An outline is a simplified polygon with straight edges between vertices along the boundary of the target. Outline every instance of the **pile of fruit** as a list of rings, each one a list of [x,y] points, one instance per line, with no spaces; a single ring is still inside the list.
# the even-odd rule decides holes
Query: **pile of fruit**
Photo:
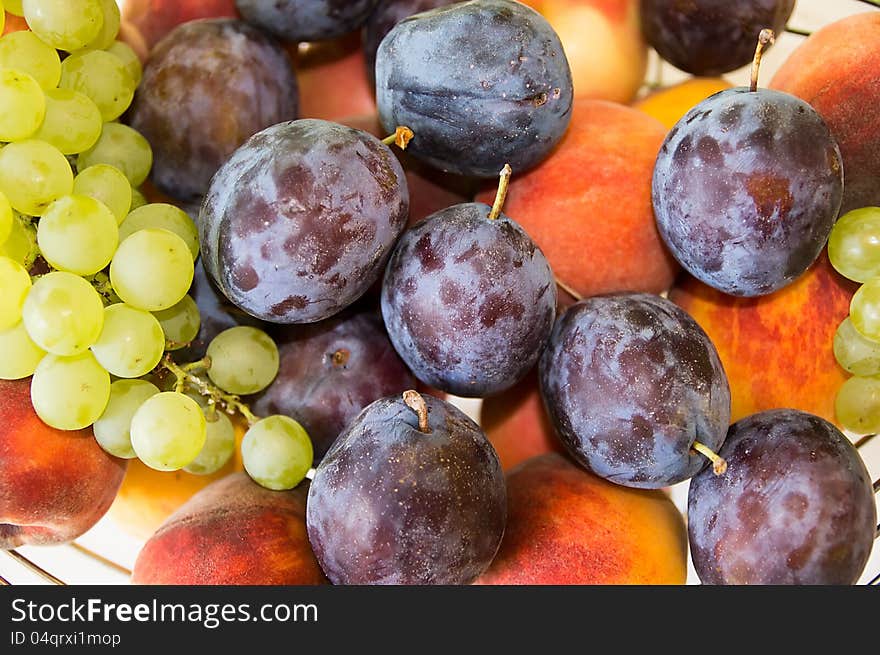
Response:
[[[880,12],[861,13],[824,28],[806,40],[764,89],[759,79],[762,56],[786,28],[795,0],[728,2],[441,0],[216,0],[2,0],[8,25],[0,41],[0,465],[0,547],[68,542],[85,532],[109,509],[148,538],[133,572],[134,582],[184,584],[683,584],[688,552],[704,584],[853,584],[865,569],[878,527],[873,487],[860,454],[840,428],[863,434],[880,428]],[[671,64],[693,75],[719,76],[752,63],[750,87],[733,88],[722,78],[698,78],[641,96],[649,45]],[[663,490],[690,479],[687,525]],[[462,412],[454,397],[483,398],[479,425]]]

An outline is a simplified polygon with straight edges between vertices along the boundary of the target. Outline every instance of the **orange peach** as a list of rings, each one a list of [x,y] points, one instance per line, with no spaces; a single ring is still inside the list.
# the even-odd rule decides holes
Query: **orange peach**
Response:
[[[139,554],[133,570],[132,582],[138,584],[221,585],[323,585],[326,581],[308,541],[305,520],[305,510],[308,485],[306,481],[292,491],[272,491],[259,486],[243,472],[232,474],[202,490],[170,517],[147,542]]]
[[[731,423],[759,411],[777,408],[801,409],[835,422],[834,402],[837,391],[848,376],[835,360],[831,346],[838,325],[848,316],[850,300],[857,286],[834,271],[824,254],[800,279],[782,290],[757,298],[738,298],[721,293],[690,277],[685,278],[671,291],[670,298],[693,316],[716,346],[730,383],[732,404]]]
[[[686,580],[687,535],[683,518],[669,498],[659,490],[639,490],[616,485],[593,475],[556,453],[550,453],[529,460],[507,474],[508,504],[507,527],[496,559],[476,583],[499,585],[521,584],[544,585],[596,584],[683,584]]]
[[[732,86],[729,82],[721,78],[708,78],[694,77],[674,85],[656,90],[634,103],[633,107],[657,119],[670,129],[693,107],[710,96]]]
[[[73,540],[91,528],[108,510],[121,484],[127,463],[108,454],[97,444],[91,429],[75,431],[61,431],[45,425],[34,412],[30,399],[30,379],[0,382],[0,549],[10,549],[21,545],[62,543]]]
[[[523,173],[515,170],[503,212],[520,224],[544,252],[557,278],[583,296],[625,291],[662,292],[671,286],[678,266],[666,249],[656,228],[651,199],[651,188],[654,162],[667,130],[657,120],[629,107],[603,101],[575,99],[570,129],[550,157],[535,168]],[[478,200],[491,204],[496,191],[488,190],[478,195]]]
[[[239,17],[234,0],[126,0],[122,5],[122,20],[136,30],[149,50],[177,25],[190,21],[203,18],[228,17]]]

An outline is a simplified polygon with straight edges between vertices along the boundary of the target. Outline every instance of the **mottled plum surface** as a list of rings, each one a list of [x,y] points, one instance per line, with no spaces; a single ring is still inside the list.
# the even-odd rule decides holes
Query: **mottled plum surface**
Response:
[[[367,405],[382,397],[401,394],[415,386],[416,381],[392,346],[379,316],[369,311],[346,316],[338,316],[309,326],[291,326],[276,330],[274,336],[279,349],[280,367],[277,376],[269,387],[250,403],[256,415],[284,414],[297,420],[307,430],[313,445],[317,463],[340,433]]]
[[[388,333],[399,354],[420,380],[439,389],[462,396],[479,397],[501,392],[521,379],[536,362],[552,328],[556,304],[556,285],[544,254],[514,221],[502,214],[495,221],[488,218],[490,207],[481,203],[465,203],[437,212],[404,233],[389,261],[383,283],[381,305]]]
[[[130,115],[130,124],[145,136],[152,146],[154,157],[152,180],[165,193],[182,200],[198,199],[206,193],[212,176],[238,146],[254,133],[273,124],[296,118],[298,105],[297,85],[288,55],[272,38],[243,22],[232,19],[207,19],[182,24],[169,33],[153,50],[144,68],[143,80],[137,91]]]
[[[244,19],[257,27],[286,41],[313,41],[329,39],[341,36],[360,28],[376,4],[376,0],[236,0],[236,7]]]
[[[680,264],[702,282],[728,294],[749,297],[767,294],[791,283],[818,257],[836,220],[842,199],[843,173],[839,149],[825,123],[809,105],[791,95],[769,90],[750,91],[745,87],[720,92],[694,107],[669,133],[657,158],[653,179],[653,205],[660,234]]]
[[[319,465],[310,488],[307,509],[307,525],[310,542],[327,577],[337,584],[469,584],[489,566],[499,546],[506,521],[506,489],[498,457],[478,426],[454,406],[430,396],[422,396],[427,403],[429,433],[420,432],[417,416],[399,396],[378,400],[366,408],[336,442]]]
[[[856,449],[836,427],[819,417],[798,410],[781,409],[757,413],[732,425],[720,454],[729,462],[727,472],[719,477],[705,470],[691,481],[688,502],[689,537],[694,565],[703,584],[852,584],[857,581],[869,557],[874,539],[876,511],[870,477]]]
[[[684,311],[662,297],[645,294],[624,294],[592,297],[573,305],[558,319],[540,363],[540,384],[545,406],[562,441],[576,460],[595,474],[621,485],[644,488],[661,488],[692,477],[706,466],[709,461],[691,449],[696,440],[717,452],[726,435],[730,414],[730,389],[716,349],[702,329]]]
[[[752,61],[760,30],[771,27],[778,35],[782,33],[795,5],[795,0],[689,0],[685,1],[655,0],[641,0],[641,14],[642,30],[650,45],[654,47],[661,57],[678,68],[695,75],[714,76],[735,70]]]
[[[408,193],[403,170],[391,150],[376,138],[364,132],[325,121],[309,119],[275,125],[253,136],[227,161],[214,178],[199,217],[200,240],[205,268],[231,302],[256,317],[275,323],[310,323],[329,317],[354,302],[376,281],[408,217]]]
[[[380,118],[386,129],[407,124],[416,134],[407,151],[442,170],[484,177],[494,176],[508,162],[516,173],[542,161],[563,135],[570,121],[573,90],[569,66],[559,38],[544,18],[530,8],[510,0],[471,0],[403,19],[382,41],[376,56],[376,89]]]

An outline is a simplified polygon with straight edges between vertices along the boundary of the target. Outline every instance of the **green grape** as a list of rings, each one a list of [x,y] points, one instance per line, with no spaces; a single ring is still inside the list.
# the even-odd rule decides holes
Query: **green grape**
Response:
[[[235,451],[235,430],[228,416],[215,408],[206,412],[206,438],[204,446],[195,459],[189,464],[183,467],[184,471],[195,474],[204,475],[215,473],[228,463]]]
[[[26,269],[17,262],[7,257],[0,257],[0,329],[5,329],[13,326],[21,320],[25,300],[32,288],[31,279]]]
[[[109,399],[111,382],[109,374],[96,360],[90,351],[73,356],[65,357],[47,353],[37,366],[31,382],[31,400],[35,411],[41,420],[52,427],[63,430],[78,430],[92,425],[103,413]]]
[[[126,42],[116,40],[106,50],[120,58],[123,62],[127,71],[132,79],[136,87],[140,84],[143,71],[141,61],[133,49]]]
[[[5,14],[2,1],[0,1],[0,34],[2,34],[5,28]]]
[[[0,150],[0,190],[5,194],[13,208],[20,213],[32,216],[39,216],[51,202],[62,196],[71,194],[73,186],[73,173],[65,156],[55,147],[43,141],[34,139],[8,144]]]
[[[880,343],[866,338],[855,329],[850,318],[846,318],[839,326],[834,337],[833,350],[836,360],[845,370],[856,375],[867,376],[880,374]]]
[[[107,164],[97,164],[80,171],[74,179],[73,193],[91,197],[103,203],[113,214],[117,224],[121,224],[128,214],[132,199],[132,189],[127,179],[120,170]],[[121,231],[118,239],[123,240]]]
[[[45,42],[59,50],[72,51],[82,48],[98,36],[103,25],[103,13],[100,0],[22,0],[23,15],[30,29]]]
[[[266,388],[276,376],[279,366],[279,355],[277,347],[273,340],[263,331],[249,326],[237,326],[223,331],[212,340],[207,349],[207,356],[212,360],[207,374],[213,382],[222,389],[230,393],[244,395],[256,393]]]
[[[260,420],[247,431],[241,444],[242,458],[245,469],[252,479],[263,487],[274,490],[285,490],[295,488],[303,479],[313,463],[313,448],[309,436],[300,424],[288,416],[274,415]]]
[[[14,260],[28,270],[33,264],[38,254],[36,239],[36,230],[28,218],[14,211],[11,233],[0,247],[0,256],[4,256]]]
[[[122,378],[136,378],[144,375],[157,366],[164,352],[165,338],[158,320],[150,313],[122,303],[118,303],[104,308],[104,323],[100,337],[90,348],[98,361],[113,375]]]
[[[33,138],[41,139],[57,148],[64,154],[71,155],[85,151],[92,147],[101,136],[103,124],[100,112],[94,102],[88,97],[80,92],[68,89],[53,89],[45,92],[46,104],[46,117]]]
[[[50,353],[63,356],[71,356],[85,352],[100,337],[104,319],[104,308],[100,295],[85,279],[71,273],[56,271],[43,276],[34,283],[25,301],[22,314],[25,326],[29,335],[38,346]]]
[[[35,133],[43,121],[46,113],[46,103],[42,88],[33,77],[22,71],[10,68],[1,68],[0,73],[0,141],[10,142],[23,140]]]
[[[80,52],[84,50],[104,50],[114,43],[120,29],[121,15],[117,0],[99,0],[101,6],[103,17],[102,27],[97,36],[85,46]]]
[[[200,312],[194,300],[189,295],[185,295],[182,300],[169,309],[155,312],[154,316],[158,319],[164,333],[166,342],[165,346],[168,351],[178,350],[197,337],[200,326]]]
[[[145,228],[163,228],[176,234],[184,240],[192,253],[193,259],[199,255],[199,239],[198,230],[195,224],[188,214],[174,205],[163,203],[150,203],[138,208],[130,213],[120,226],[119,231],[120,239],[123,240],[135,232]]]
[[[158,311],[172,307],[184,297],[192,283],[194,272],[193,260],[186,244],[178,235],[163,229],[148,228],[138,231],[121,242],[112,260],[110,270],[111,283],[118,296],[126,303],[147,311]]]
[[[3,4],[5,7],[6,11],[17,16],[21,17],[24,15],[22,5],[22,0],[3,0]]]
[[[852,297],[850,307],[850,318],[855,329],[866,338],[880,342],[880,277],[871,280],[862,285]]]
[[[60,81],[61,69],[61,61],[56,49],[47,44],[31,31],[24,30],[10,33],[0,38],[0,68],[10,68],[19,70],[28,74],[37,82],[44,91],[55,88]]]
[[[112,258],[118,244],[118,228],[115,217],[104,204],[90,197],[81,195],[69,195],[61,198],[52,203],[40,219],[37,230],[38,244],[45,259],[55,268],[84,276],[93,275],[107,266]]]
[[[124,173],[133,187],[139,187],[146,179],[152,165],[152,151],[148,142],[141,134],[128,126],[117,123],[108,123],[104,125],[102,134],[93,147],[79,155],[77,162],[77,170],[82,170],[93,165],[101,163],[112,165]]]
[[[33,374],[38,364],[46,354],[44,350],[36,346],[28,335],[23,323],[20,321],[14,326],[0,331],[0,379],[7,380],[15,380],[24,378]]]
[[[872,278],[880,276],[880,207],[866,207],[848,212],[835,223],[828,241],[828,256],[835,269],[847,278],[860,282],[865,282]]]
[[[149,398],[138,408],[131,422],[131,442],[135,452],[144,464],[155,469],[165,471],[177,470],[191,463],[198,455],[204,446],[206,439],[206,420],[201,408],[191,397],[175,392],[162,392]]]
[[[0,191],[0,245],[4,245],[10,236],[13,230],[14,220],[13,211],[5,194]]]
[[[133,187],[131,191],[132,198],[131,205],[129,209],[129,212],[133,211],[138,208],[148,204],[148,202],[141,191]]]
[[[71,55],[62,61],[60,87],[78,91],[88,96],[97,106],[104,121],[112,121],[119,117],[130,105],[136,87],[124,64],[120,58],[104,50],[95,50]]]
[[[128,460],[137,456],[132,446],[130,432],[132,419],[139,407],[149,398],[159,393],[159,389],[148,381],[136,379],[122,379],[111,383],[109,401],[101,417],[94,423],[93,430],[97,442],[109,454]]]
[[[860,434],[880,431],[880,378],[855,376],[847,380],[838,391],[835,404],[835,412],[837,420],[844,428]]]

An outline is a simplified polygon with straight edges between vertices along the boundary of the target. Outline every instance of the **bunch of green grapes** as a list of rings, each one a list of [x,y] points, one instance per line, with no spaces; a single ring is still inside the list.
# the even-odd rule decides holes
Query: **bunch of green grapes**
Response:
[[[255,480],[271,489],[290,489],[301,481],[312,464],[312,445],[301,425],[286,417],[255,418],[237,396],[256,393],[270,385],[278,371],[278,349],[266,332],[250,327],[231,328],[211,341],[206,359],[181,368],[165,355],[195,339],[201,326],[198,307],[189,294],[199,250],[198,232],[190,216],[171,204],[147,203],[139,189],[152,167],[152,150],[143,135],[115,121],[129,106],[141,76],[140,62],[130,47],[116,40],[121,16],[115,0],[23,0],[18,8],[31,30],[10,33],[0,38],[0,236],[0,379],[31,379],[31,403],[42,421],[59,430],[78,430],[91,426],[99,444],[108,452],[123,459],[137,457],[154,469],[212,473],[226,464],[235,449],[234,429],[226,413],[241,411],[252,424],[243,441],[244,466]]]
[[[829,259],[836,270],[849,279],[862,283],[851,300],[850,315],[839,326],[834,338],[834,354],[841,366],[854,376],[843,384],[836,397],[836,414],[839,422],[845,427],[858,433],[877,432],[880,428],[880,207],[868,207],[851,211],[839,219],[832,231],[828,245]]]

